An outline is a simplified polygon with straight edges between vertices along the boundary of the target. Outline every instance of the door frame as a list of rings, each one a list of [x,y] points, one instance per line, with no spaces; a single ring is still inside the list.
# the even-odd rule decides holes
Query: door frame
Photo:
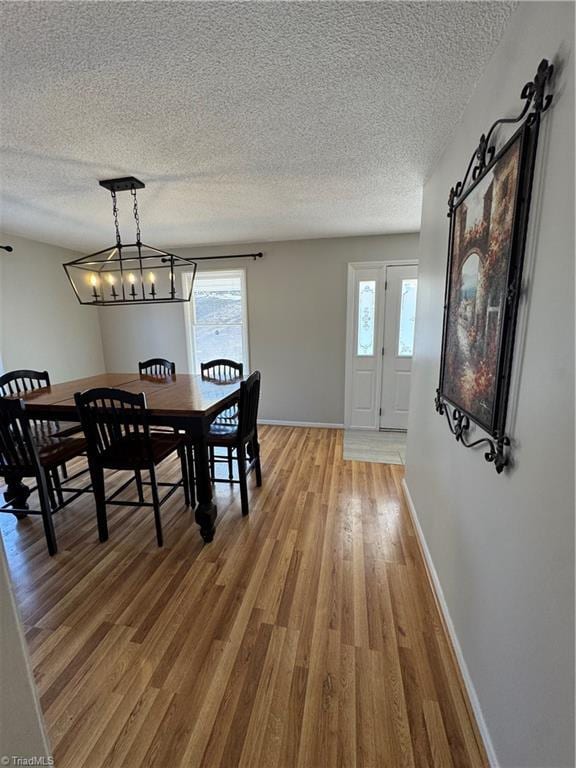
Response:
[[[376,349],[382,350],[384,335],[384,322],[386,307],[386,271],[388,267],[399,266],[419,266],[418,259],[405,259],[401,260],[391,260],[352,262],[348,262],[347,285],[346,338],[345,363],[345,402],[344,425],[345,429],[371,430],[378,431],[380,427],[380,416],[377,408],[375,414],[375,423],[369,427],[350,427],[352,406],[352,376],[355,340],[354,334],[355,322],[355,307],[356,301],[355,290],[355,271],[363,269],[380,269],[380,275],[379,280],[380,300],[377,304],[376,313],[378,320],[375,342]],[[376,379],[377,383],[377,402],[381,403],[382,387],[383,356],[381,352],[377,357]]]

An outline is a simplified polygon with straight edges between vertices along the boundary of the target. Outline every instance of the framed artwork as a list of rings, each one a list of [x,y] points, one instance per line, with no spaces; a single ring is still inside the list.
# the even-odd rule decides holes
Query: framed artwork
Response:
[[[506,432],[507,410],[517,314],[522,276],[522,269],[540,117],[550,106],[552,97],[547,91],[554,68],[545,59],[540,63],[535,79],[524,86],[521,96],[526,102],[519,117],[499,119],[481,139],[469,163],[464,179],[451,189],[449,200],[449,244],[444,307],[444,319],[439,384],[436,396],[436,410],[446,417],[452,433],[464,447],[486,446],[485,457],[500,473],[509,462],[510,439]],[[518,125],[517,129],[498,151],[492,141],[496,128],[504,124]],[[470,442],[467,434],[472,421],[489,435]]]

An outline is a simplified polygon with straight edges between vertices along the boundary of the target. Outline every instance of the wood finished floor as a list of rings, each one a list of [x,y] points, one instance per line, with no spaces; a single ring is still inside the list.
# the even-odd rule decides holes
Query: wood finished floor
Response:
[[[203,547],[192,514],[177,494],[163,510],[165,547],[156,547],[151,509],[110,509],[110,541],[99,545],[92,503],[87,496],[55,517],[60,554],[49,558],[39,517],[17,523],[11,515],[0,515],[0,522],[57,768],[206,767],[284,768],[434,766],[474,767],[487,765],[426,576],[414,531],[401,493],[402,466],[342,461],[342,431],[266,426],[261,433],[264,485],[258,490],[250,478],[251,517],[240,516],[238,486],[217,485],[219,516],[214,543]],[[164,473],[177,472],[176,462],[164,467]]]

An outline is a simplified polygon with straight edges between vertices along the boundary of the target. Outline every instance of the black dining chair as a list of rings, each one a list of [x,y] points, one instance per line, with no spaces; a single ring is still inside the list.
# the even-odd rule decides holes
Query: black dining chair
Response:
[[[37,486],[29,491],[37,491],[40,505],[40,510],[29,509],[27,505],[19,506],[17,498],[9,499],[5,496],[0,511],[13,513],[18,517],[39,513],[42,517],[49,554],[54,555],[57,551],[57,544],[52,515],[64,507],[88,489],[69,488],[65,485],[61,485],[58,476],[58,468],[66,462],[81,455],[86,447],[86,441],[79,437],[45,437],[40,445],[36,442],[31,426],[33,422],[28,418],[23,400],[3,397],[0,400],[0,476],[9,481],[11,476],[22,478],[34,478]],[[64,501],[64,492],[73,494]],[[55,488],[58,488],[58,503],[55,499]],[[80,475],[74,475],[71,480]]]
[[[176,367],[175,362],[162,358],[152,358],[142,362],[138,362],[139,374],[152,377],[158,379],[168,379],[176,375]],[[184,455],[184,459],[187,461],[188,471],[190,502],[193,507],[196,502],[195,479],[193,445],[190,440],[184,440],[180,450]],[[153,427],[153,432],[157,433],[176,432],[183,436],[185,433],[178,430],[167,427]]]
[[[208,448],[222,446],[236,454],[239,480],[226,480],[217,478],[212,471],[212,482],[231,482],[240,484],[242,515],[248,515],[249,511],[247,484],[247,476],[251,470],[255,470],[256,483],[259,488],[262,484],[260,453],[257,430],[257,419],[260,390],[261,376],[259,371],[255,371],[246,380],[241,382],[238,406],[238,414],[236,423],[224,423],[216,420],[211,424],[207,439]]]
[[[220,384],[229,384],[243,378],[243,364],[229,359],[220,358],[212,360],[201,364],[201,376],[205,380]],[[217,414],[213,423],[233,426],[237,424],[238,414],[238,404],[236,403]],[[223,458],[216,455],[214,447],[210,446],[209,453],[211,471],[214,476],[216,462],[226,461],[228,465],[229,481],[233,481],[233,451],[230,447],[227,452],[227,457]]]
[[[203,379],[219,383],[231,383],[243,377],[243,364],[229,359],[215,359],[201,364],[201,375]]]
[[[38,389],[50,386],[50,377],[48,371],[40,371],[29,369],[21,369],[7,372],[0,377],[0,397],[21,397]],[[82,430],[80,425],[73,422],[69,422],[31,419],[30,425],[35,442],[40,446],[48,444],[53,437],[62,437],[81,434]],[[62,497],[58,480],[58,473],[55,478],[56,490],[62,503]],[[64,479],[68,477],[66,464],[63,464],[60,469]]]
[[[0,397],[21,397],[40,388],[49,387],[51,383],[48,371],[40,371],[29,369],[22,369],[7,372],[0,376]],[[33,420],[31,424],[32,431],[37,434],[38,441],[46,437],[71,435],[81,432],[81,426],[72,422]]]
[[[158,547],[163,545],[163,539],[160,514],[160,507],[179,487],[183,487],[186,505],[190,505],[190,496],[186,453],[183,447],[185,437],[174,432],[151,433],[145,395],[109,388],[100,388],[74,394],[87,442],[87,454],[95,498],[100,541],[106,541],[108,537],[106,506],[113,505],[140,507],[153,507]],[[182,479],[175,483],[157,482],[155,468],[175,451],[180,456]],[[134,474],[106,499],[104,469],[129,471]],[[134,481],[137,485],[138,501],[119,500],[118,496]],[[151,488],[152,502],[146,502],[144,496],[144,485]],[[160,500],[158,487],[169,487],[168,491]],[[142,471],[148,471],[150,480],[146,483],[142,478]]]
[[[139,373],[151,376],[164,378],[175,375],[176,371],[175,363],[163,358],[152,358],[138,363]]]

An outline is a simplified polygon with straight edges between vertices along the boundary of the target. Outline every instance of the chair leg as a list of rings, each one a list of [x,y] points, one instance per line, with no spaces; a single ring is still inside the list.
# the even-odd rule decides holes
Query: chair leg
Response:
[[[103,468],[96,466],[90,466],[90,472],[93,492],[95,499],[99,537],[100,542],[104,542],[108,540],[108,532],[105,493],[104,472]]]
[[[64,505],[64,500],[60,478],[58,468],[56,468],[52,471],[53,483],[59,505]]]
[[[249,513],[248,494],[247,489],[246,462],[245,445],[238,445],[237,450],[237,454],[239,478],[241,497],[241,507],[243,516],[247,516]]]
[[[190,488],[188,474],[188,465],[186,453],[186,446],[182,445],[178,450],[178,455],[180,459],[181,466],[182,482],[184,493],[186,507],[190,505]]]
[[[54,527],[52,517],[52,506],[50,496],[48,489],[48,484],[45,472],[41,471],[37,478],[38,491],[46,540],[50,556],[57,554],[57,545]]]
[[[192,507],[196,507],[196,495],[194,461],[194,449],[192,444],[188,443],[185,447],[186,455],[188,463],[188,475],[189,485],[190,503]]]
[[[262,483],[261,463],[260,458],[260,446],[256,435],[253,439],[253,450],[255,458],[255,467],[256,483],[257,487],[261,487]]]
[[[233,451],[232,447],[228,447],[227,451],[228,453],[228,463],[229,479],[231,482],[234,478],[233,471]]]
[[[53,510],[57,508],[57,503],[54,488],[53,476],[50,470],[45,470],[46,484],[46,489],[48,498],[50,502],[51,507]]]
[[[163,546],[163,538],[160,513],[160,506],[155,471],[154,467],[152,465],[149,469],[151,485],[156,531],[157,543],[159,547]]]
[[[135,470],[135,477],[138,495],[138,501],[143,504],[144,501],[144,496],[141,470]]]
[[[211,478],[212,480],[215,476],[215,450],[213,446],[209,446],[209,454],[210,468]]]
[[[68,479],[68,474],[66,465],[65,463],[61,465],[62,475],[63,479]]]

